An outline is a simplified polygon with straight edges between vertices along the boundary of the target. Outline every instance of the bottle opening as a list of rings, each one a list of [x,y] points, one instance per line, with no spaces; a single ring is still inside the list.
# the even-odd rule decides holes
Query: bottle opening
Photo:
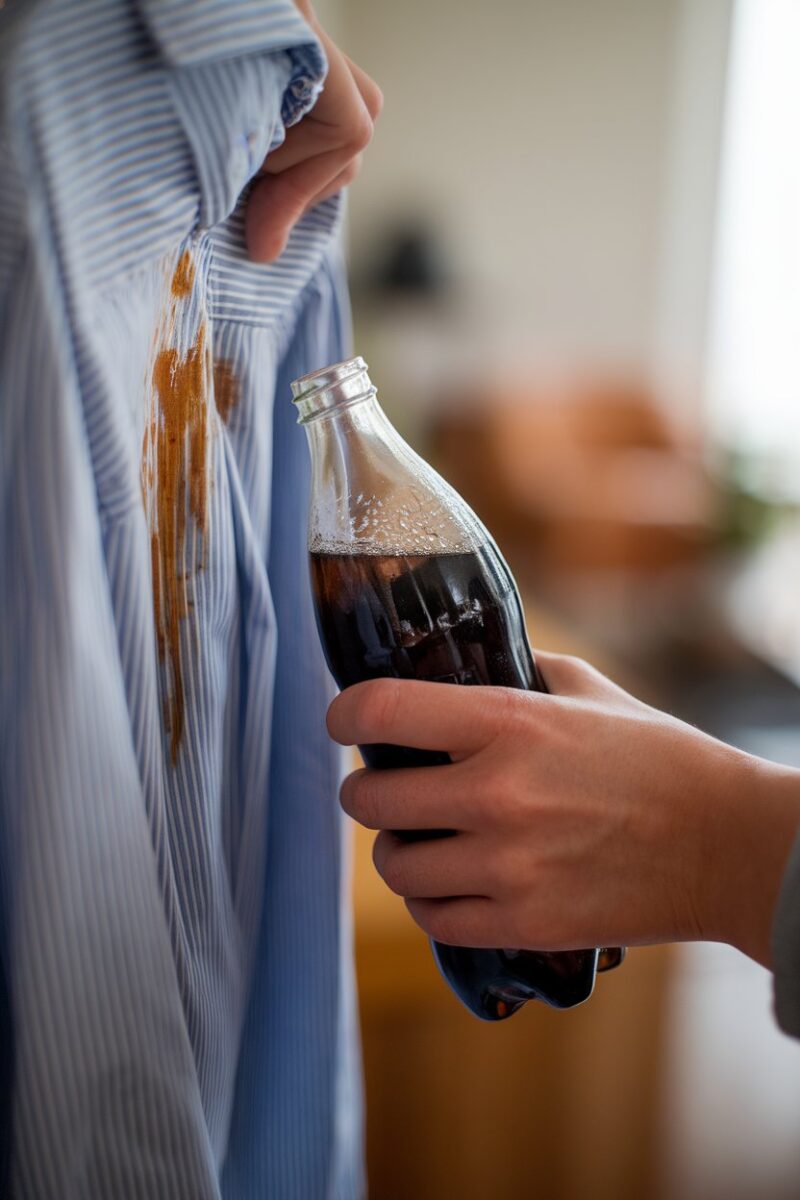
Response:
[[[355,357],[320,369],[292,381],[291,388],[294,402],[297,408],[299,423],[305,423],[333,410],[370,398],[377,393],[369,378],[367,365],[362,357]]]

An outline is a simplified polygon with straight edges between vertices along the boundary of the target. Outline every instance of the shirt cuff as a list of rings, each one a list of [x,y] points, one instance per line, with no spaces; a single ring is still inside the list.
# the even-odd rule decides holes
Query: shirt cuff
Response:
[[[139,0],[140,12],[162,55],[172,67],[195,67],[249,55],[288,51],[292,65],[291,76],[284,94],[281,117],[285,126],[293,125],[313,106],[321,90],[327,70],[327,63],[322,46],[291,0],[232,3],[228,0]]]
[[[246,3],[227,0],[139,0],[141,14],[165,61],[167,80],[175,108],[192,150],[198,182],[200,228],[210,228],[230,216],[246,184],[260,168],[268,153],[283,141],[286,129],[300,120],[316,102],[328,70],[322,46],[291,0]]]
[[[303,46],[310,47],[311,74],[317,74],[321,65],[324,75],[325,61],[319,42],[292,0],[137,0],[140,14],[161,53],[171,66],[187,67],[274,50],[286,50]]]

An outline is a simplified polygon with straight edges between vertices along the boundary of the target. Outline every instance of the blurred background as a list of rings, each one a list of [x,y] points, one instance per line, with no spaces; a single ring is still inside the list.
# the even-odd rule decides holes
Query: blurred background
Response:
[[[357,351],[367,359],[386,409],[405,435],[468,498],[494,532],[523,588],[533,644],[583,654],[639,695],[748,750],[800,767],[800,5],[790,0],[320,0],[320,15],[346,50],[383,86],[386,107],[351,200],[349,245]],[[369,1165],[373,1200],[517,1200],[789,1200],[800,1196],[800,1049],[773,1026],[769,975],[727,948],[702,945],[634,950],[621,970],[600,978],[591,1002],[565,1015],[529,1006],[505,1025],[483,1026],[462,1012],[438,978],[424,939],[372,873],[367,837],[356,844],[356,924],[367,1086]]]

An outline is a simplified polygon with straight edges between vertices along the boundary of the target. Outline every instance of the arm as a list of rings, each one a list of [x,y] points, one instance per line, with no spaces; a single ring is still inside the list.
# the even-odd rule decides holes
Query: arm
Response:
[[[357,771],[344,782],[341,799],[345,810],[366,826],[382,830],[375,843],[375,863],[390,888],[405,898],[412,916],[432,937],[445,942],[477,946],[509,945],[543,950],[695,939],[727,941],[766,966],[771,966],[770,933],[782,877],[800,819],[800,773],[744,754],[636,700],[580,660],[539,654],[552,695],[487,688],[456,688],[440,684],[385,680],[358,685],[335,699],[328,716],[331,735],[344,744],[387,742],[450,751],[453,765],[408,771]],[[407,843],[389,829],[456,829],[453,838]]]

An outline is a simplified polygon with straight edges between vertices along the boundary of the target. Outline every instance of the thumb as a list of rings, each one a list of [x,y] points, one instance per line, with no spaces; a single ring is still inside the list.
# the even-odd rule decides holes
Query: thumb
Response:
[[[537,651],[535,657],[549,692],[555,696],[596,697],[607,693],[616,686],[587,662],[580,658],[541,651]]]

